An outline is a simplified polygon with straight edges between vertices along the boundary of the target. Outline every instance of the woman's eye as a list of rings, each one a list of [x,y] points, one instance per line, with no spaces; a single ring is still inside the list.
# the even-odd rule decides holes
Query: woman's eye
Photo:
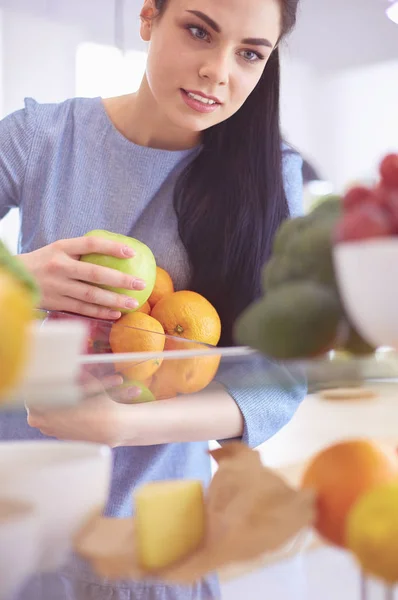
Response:
[[[197,39],[206,41],[210,37],[209,36],[208,32],[204,29],[200,27],[196,26],[189,26],[188,28],[192,36]]]
[[[240,53],[241,55],[246,61],[251,62],[255,62],[259,60],[263,60],[263,56],[258,53],[254,51],[246,50],[245,50]]]

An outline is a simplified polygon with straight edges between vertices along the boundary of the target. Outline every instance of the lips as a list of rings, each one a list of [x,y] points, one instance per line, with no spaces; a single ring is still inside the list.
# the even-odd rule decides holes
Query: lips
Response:
[[[197,113],[208,114],[212,113],[220,108],[221,104],[213,97],[203,95],[202,93],[198,94],[194,92],[188,91],[181,89],[180,91],[182,98],[186,105],[188,107]]]
[[[204,94],[203,92],[195,90],[184,90],[186,89],[182,90],[189,95],[194,96],[192,97],[197,97],[193,99],[198,99],[196,100],[201,101],[201,99],[209,101],[212,101],[213,103],[222,104],[222,103],[217,97],[210,95]]]

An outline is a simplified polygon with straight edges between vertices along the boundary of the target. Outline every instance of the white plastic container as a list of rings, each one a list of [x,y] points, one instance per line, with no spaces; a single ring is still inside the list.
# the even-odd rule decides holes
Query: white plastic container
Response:
[[[33,505],[14,500],[13,502],[0,499],[0,600],[8,600],[16,594],[27,578],[35,573],[39,561],[40,523],[38,512]]]
[[[48,441],[28,441],[24,442],[0,442],[0,467],[1,497],[12,501],[22,501],[34,506],[39,518],[39,545],[40,549],[37,567],[38,571],[53,571],[63,564],[72,548],[72,539],[79,529],[94,512],[103,509],[108,495],[111,471],[111,453],[108,447],[88,443]]]

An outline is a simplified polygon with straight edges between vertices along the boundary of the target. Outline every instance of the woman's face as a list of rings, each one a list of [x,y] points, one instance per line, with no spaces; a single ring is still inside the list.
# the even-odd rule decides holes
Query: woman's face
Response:
[[[155,0],[146,0],[142,13],[141,34],[144,40],[150,42],[146,75],[149,88],[158,107],[173,125],[192,132],[200,132],[227,119],[238,111],[258,83],[269,57],[281,34],[281,0],[168,0],[166,8],[160,18],[151,18],[156,16]]]

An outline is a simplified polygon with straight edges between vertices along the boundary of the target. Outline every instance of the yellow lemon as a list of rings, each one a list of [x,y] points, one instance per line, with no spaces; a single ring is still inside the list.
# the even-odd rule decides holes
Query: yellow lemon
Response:
[[[365,572],[374,576],[390,584],[398,583],[398,482],[395,482],[379,486],[364,494],[354,506],[348,517],[346,532],[346,540],[348,549],[354,553]]]
[[[20,281],[4,270],[0,268],[0,398],[4,396],[11,387],[16,384],[25,363],[28,344],[28,328],[33,319],[33,304],[32,297]]]

